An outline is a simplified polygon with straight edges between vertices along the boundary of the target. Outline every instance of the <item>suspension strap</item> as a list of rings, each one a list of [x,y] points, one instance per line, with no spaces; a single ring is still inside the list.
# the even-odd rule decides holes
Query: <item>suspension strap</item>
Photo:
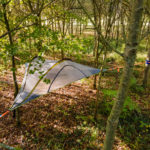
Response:
[[[7,111],[1,115],[0,114],[0,118],[1,118],[8,114],[10,111],[9,110]]]

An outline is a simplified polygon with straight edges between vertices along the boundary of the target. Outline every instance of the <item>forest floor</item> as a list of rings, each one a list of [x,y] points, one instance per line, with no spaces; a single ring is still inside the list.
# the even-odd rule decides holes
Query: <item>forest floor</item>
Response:
[[[105,72],[101,82],[101,89],[98,110],[98,121],[95,122],[94,118],[96,95],[96,90],[93,89],[92,85],[93,81],[93,77],[81,80],[64,87],[49,94],[41,97],[26,104],[19,108],[21,116],[21,126],[17,127],[16,122],[12,117],[13,114],[11,113],[0,120],[0,143],[26,150],[98,150],[102,149],[105,135],[106,122],[112,106],[112,102],[114,101],[119,84],[119,81],[121,73],[116,71]],[[128,96],[130,97],[128,103],[125,107],[122,116],[119,121],[119,125],[115,139],[114,150],[146,150],[150,149],[150,124],[149,120],[150,112],[150,87],[145,91],[139,86],[133,84],[133,90],[135,87],[135,92],[131,89]],[[13,84],[11,72],[0,74],[0,113],[5,112],[10,107],[13,102]],[[144,67],[140,66],[136,68],[134,73],[139,82],[141,82]],[[17,77],[19,84],[21,84],[24,68],[19,72]]]

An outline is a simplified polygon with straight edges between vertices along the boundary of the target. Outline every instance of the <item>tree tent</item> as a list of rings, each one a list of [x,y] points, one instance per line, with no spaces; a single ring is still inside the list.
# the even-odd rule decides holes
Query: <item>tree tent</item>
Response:
[[[0,118],[4,116],[11,111],[12,111],[24,104],[40,96],[48,93],[59,88],[64,87],[64,86],[73,82],[90,76],[94,74],[99,74],[100,70],[95,68],[86,66],[87,65],[82,65],[78,63],[76,63],[70,60],[62,60],[58,61],[54,60],[46,60],[40,57],[35,57],[30,63],[26,63],[25,73],[21,88],[18,94],[15,99],[13,104],[8,111],[1,115],[0,114]]]

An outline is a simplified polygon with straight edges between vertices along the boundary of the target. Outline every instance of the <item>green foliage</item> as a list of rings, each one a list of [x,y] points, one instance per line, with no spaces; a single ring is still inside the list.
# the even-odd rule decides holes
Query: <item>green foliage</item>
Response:
[[[147,141],[149,141],[150,135],[149,133],[150,129],[150,121],[148,116],[142,114],[142,113],[139,107],[136,103],[132,101],[132,99],[128,96],[125,101],[123,108],[123,110],[119,119],[119,122],[118,131],[120,134],[120,138],[124,141],[129,144],[129,146],[133,148],[134,149],[140,149],[140,147],[143,147],[143,149],[147,149]],[[115,90],[106,90],[106,89],[102,91],[104,95],[103,96],[103,100],[99,103],[98,112],[100,114],[109,116],[107,115],[109,115],[115,100],[117,96],[117,91]],[[132,85],[136,84],[136,80],[134,78],[131,82]]]
[[[104,93],[103,100],[104,101],[100,102],[99,107],[100,107],[99,109],[99,113],[106,114],[104,115],[109,115],[115,100],[117,96],[117,91],[115,90],[105,90],[107,89],[103,90],[103,95]],[[121,113],[121,117],[122,117],[127,114],[129,113],[130,115],[130,111],[139,111],[139,109],[135,102],[133,102],[131,98],[128,96],[125,101],[122,114]]]
[[[38,2],[34,0],[30,2],[33,7],[33,14],[26,16],[32,12],[28,2],[24,1],[19,1],[15,0],[10,2],[6,8],[6,11],[11,30],[17,27],[20,30],[12,31],[14,45],[10,45],[8,35],[0,39],[0,70],[6,68],[10,68],[12,54],[19,57],[21,61],[16,60],[17,67],[32,59],[35,55],[42,56],[44,55],[48,57],[54,56],[56,58],[60,58],[60,53],[62,49],[66,57],[71,57],[77,60],[82,60],[87,57],[86,61],[92,63],[89,59],[93,58],[92,54],[93,52],[94,42],[93,29],[88,30],[88,34],[85,32],[87,31],[86,27],[89,21],[80,8],[76,2],[64,1],[64,5],[61,1],[51,3],[50,1],[46,0],[42,5],[42,1]],[[70,128],[68,134],[63,133],[65,128],[63,124],[63,129],[53,128],[52,133],[57,132],[54,130],[59,130],[57,135],[49,134],[47,139],[47,149],[57,150],[68,149],[76,150],[83,149],[92,150],[101,149],[95,143],[101,144],[97,142],[99,137],[99,130],[93,125],[95,122],[92,114],[88,115],[79,114],[73,119],[76,119],[78,125],[76,130],[71,133],[74,129]],[[146,138],[150,138],[148,134],[149,130],[149,122],[140,113],[138,106],[132,101],[131,97],[127,96],[119,122],[119,131],[122,137],[126,141],[131,141],[135,136],[137,143],[142,144],[143,140],[147,141]],[[118,92],[114,90],[103,90],[103,100],[99,106],[99,113],[104,114],[108,116],[114,103]],[[102,22],[101,27],[103,36],[109,39],[108,41],[113,48],[123,53],[125,46],[125,42],[121,39],[116,40],[117,30],[117,24],[112,25],[114,33],[110,32],[107,36],[105,34],[108,28]],[[116,18],[114,13],[118,11],[113,11],[112,15],[108,16],[109,4],[113,4],[111,0],[105,0],[103,4],[99,1],[96,9],[101,8],[101,15],[99,18],[108,22],[107,18]],[[52,81],[44,76],[44,71],[40,71],[40,70],[44,61],[41,56],[41,62],[38,62],[34,69],[31,63],[29,73],[32,74],[37,73],[40,79],[47,84],[48,84]],[[28,133],[28,137],[31,135],[33,143],[39,148],[36,149],[42,149],[43,143],[42,146],[38,147],[38,143],[40,142],[40,136],[45,137],[39,133],[47,127],[42,124],[37,132],[35,130],[28,128],[33,133]],[[139,85],[136,79],[139,75],[139,73],[134,71],[134,77],[131,79],[130,88],[132,92],[136,92],[140,94],[143,92],[143,88]],[[73,19],[73,29],[77,27],[74,23],[81,23],[86,35],[80,36],[76,33],[73,35],[70,34],[70,23]],[[0,35],[1,35],[7,32],[4,20],[3,8],[0,6]],[[110,62],[123,62],[121,57],[113,52],[108,52],[110,57],[105,61]],[[138,57],[137,61],[145,61],[143,55],[143,50],[145,50],[146,44],[146,40],[143,40],[138,48],[142,53],[142,57]],[[89,0],[82,3],[86,3],[88,6],[87,12],[93,17],[93,9]],[[123,15],[126,21],[129,15],[127,7],[129,2],[125,2],[125,8],[122,10],[127,10]],[[70,113],[62,108],[60,111],[66,118],[69,118]],[[39,8],[41,12],[41,27],[36,24],[38,18]],[[64,20],[66,25],[65,34],[62,30],[62,23]],[[138,149],[138,144],[134,143],[131,147],[134,149]],[[122,36],[122,26],[120,23],[119,37]],[[100,42],[99,49],[106,49],[106,47]],[[115,70],[111,72],[114,76],[119,74]],[[150,2],[147,0],[145,7],[149,10],[147,6],[149,6]],[[45,133],[50,132],[53,122]],[[0,4],[3,3],[10,0],[1,0]],[[70,146],[72,148],[65,147],[66,143]],[[10,70],[15,71],[15,67]],[[147,26],[145,26],[145,31],[147,30]],[[57,123],[60,124],[57,117]],[[93,34],[89,37],[89,33]],[[115,8],[120,9],[120,6]],[[92,28],[94,26],[88,25]],[[115,9],[113,5],[111,7]],[[127,29],[125,24],[125,30]],[[137,133],[139,130],[139,136]],[[111,22],[115,22],[115,20]]]
[[[146,44],[146,40],[142,40],[138,46],[138,51],[141,52],[145,51],[147,43]]]
[[[59,54],[61,50],[63,50],[66,56],[74,56],[78,58],[78,59],[82,58],[82,55],[85,54],[91,53],[93,49],[93,42],[94,38],[93,37],[83,38],[79,38],[72,35],[67,35],[62,37],[62,33],[57,31],[54,31],[44,26],[43,25],[40,29],[37,27],[33,28],[33,30],[26,30],[18,35],[19,37],[18,41],[19,41],[20,44],[18,53],[20,56],[24,55],[25,52],[27,56],[28,55],[29,55],[28,51],[31,51],[31,49],[36,49],[36,52],[39,46],[38,44],[41,40],[42,45],[40,51],[37,52],[39,56],[42,56],[44,54],[53,54],[54,52]],[[24,51],[19,51],[22,49],[24,49]],[[29,42],[31,41],[35,40],[34,41],[36,42]],[[35,50],[34,51],[35,53]]]
[[[85,121],[84,120],[83,124],[79,125],[75,131],[75,134],[79,136],[77,137],[80,137],[82,134],[82,138],[78,138],[76,140],[77,145],[79,145],[78,147],[82,146],[85,143],[87,143],[87,149],[100,149],[101,145],[99,144],[98,140],[100,137],[99,133],[100,133],[99,129],[90,124]]]
[[[137,83],[137,81],[135,77],[133,75],[130,81],[130,87],[135,86]]]
[[[133,93],[137,93],[142,94],[144,91],[144,89],[141,85],[137,84],[137,81],[135,77],[133,75],[130,81],[130,89]]]
[[[133,76],[136,78],[137,78],[141,75],[140,74],[139,70],[134,70],[133,72]],[[138,65],[138,67],[139,67],[139,66]],[[132,81],[132,78],[131,79]]]
[[[44,81],[47,85],[48,84],[52,81],[50,79],[44,78],[43,83]]]
[[[130,111],[130,115],[129,113],[124,115],[124,116],[120,118],[119,123],[119,131],[121,135],[121,137],[125,142],[129,143],[130,147],[134,148],[135,149],[139,149],[141,146],[143,149],[147,149],[147,140],[148,142],[150,137],[149,130],[150,132],[150,128],[149,124],[150,124],[148,116],[143,115],[139,112],[135,111]]]
[[[34,74],[35,72],[35,70],[29,70],[29,74]]]
[[[11,68],[11,71],[16,71],[16,68]]]
[[[123,111],[125,113],[129,110],[130,111],[139,110],[135,102],[134,103],[130,97],[127,97],[124,104]]]
[[[115,97],[116,97],[117,93],[117,91],[115,90],[111,90],[103,89],[104,97],[105,98],[109,97],[108,96],[112,98]]]
[[[95,123],[95,121],[93,117],[93,116],[90,115],[86,116],[81,115],[77,115],[76,118],[77,119],[81,119],[83,121],[87,122],[91,122]]]

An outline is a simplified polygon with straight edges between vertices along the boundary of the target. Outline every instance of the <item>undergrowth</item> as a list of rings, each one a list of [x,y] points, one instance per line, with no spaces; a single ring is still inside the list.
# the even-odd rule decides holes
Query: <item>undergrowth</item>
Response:
[[[147,115],[143,115],[141,110],[139,106],[132,100],[130,96],[127,96],[127,97],[124,104],[123,110],[119,119],[118,132],[118,134],[123,141],[128,144],[131,148],[131,149],[140,150],[143,146],[143,150],[144,149],[150,148],[150,147],[146,144],[150,142],[150,121],[148,116]],[[110,113],[115,100],[117,96],[117,91],[115,90],[103,89],[102,91],[104,95],[102,100],[99,103],[98,113],[103,115],[105,116],[109,116]],[[132,78],[131,85],[133,85],[129,88],[135,88],[135,83],[136,85],[135,79]],[[142,87],[141,89],[136,87],[135,92],[143,92]]]

